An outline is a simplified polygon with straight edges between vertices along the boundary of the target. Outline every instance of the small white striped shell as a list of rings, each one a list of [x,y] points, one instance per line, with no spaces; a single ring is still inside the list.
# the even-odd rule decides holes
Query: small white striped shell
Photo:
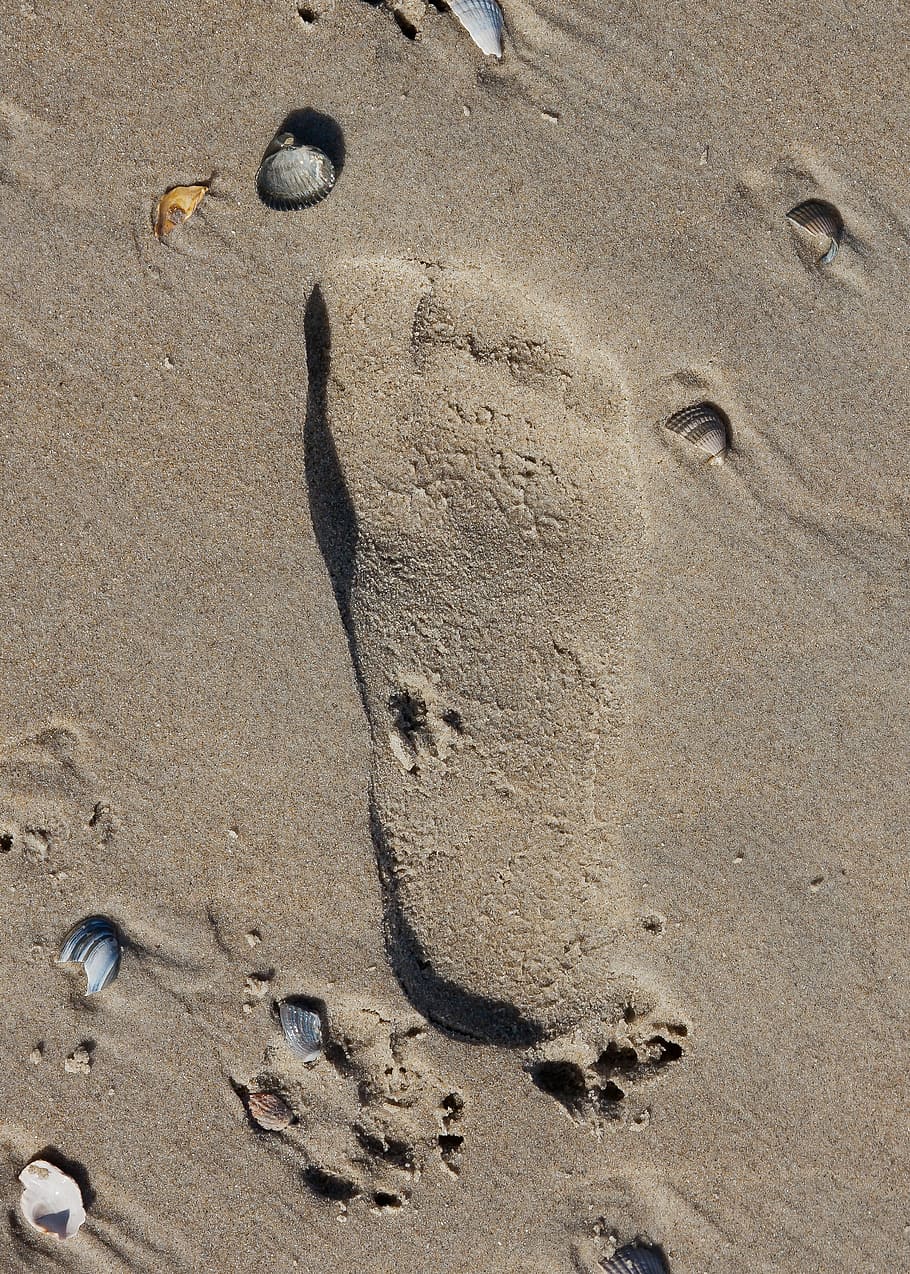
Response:
[[[38,1159],[26,1165],[18,1177],[24,1188],[20,1200],[20,1207],[25,1219],[32,1228],[60,1240],[70,1239],[76,1234],[86,1218],[81,1191],[74,1179],[46,1160]]]
[[[116,925],[105,916],[93,915],[80,921],[69,930],[61,946],[58,963],[82,963],[86,978],[86,994],[91,995],[101,991],[115,979],[119,971],[121,956],[121,943]]]
[[[292,1052],[305,1063],[310,1064],[318,1060],[323,1050],[323,1034],[320,1007],[316,1001],[299,998],[283,1000],[278,1006],[279,1020],[287,1042]]]
[[[706,401],[685,408],[671,416],[666,422],[665,428],[697,446],[707,455],[710,463],[718,464],[723,462],[729,446],[729,433],[726,419],[719,409]]]
[[[618,1250],[612,1258],[602,1267],[606,1274],[668,1274],[666,1265],[659,1252],[655,1249],[638,1245],[628,1245]]]
[[[474,42],[486,56],[501,58],[502,52],[503,13],[496,0],[447,0],[450,9],[471,37]]]
[[[833,260],[838,250],[843,235],[844,225],[841,215],[834,205],[824,200],[811,199],[796,206],[788,212],[787,219],[796,226],[805,230],[828,245],[826,250],[817,264],[828,264]]]
[[[311,206],[326,197],[333,188],[336,177],[335,169],[329,157],[316,147],[297,143],[295,136],[289,132],[279,133],[265,152],[257,174],[257,190],[263,202],[274,209],[292,210]]]

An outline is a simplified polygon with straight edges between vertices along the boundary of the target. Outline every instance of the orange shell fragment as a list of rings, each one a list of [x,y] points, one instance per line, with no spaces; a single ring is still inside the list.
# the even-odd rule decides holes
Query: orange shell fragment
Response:
[[[154,232],[157,239],[161,240],[178,225],[192,216],[208,192],[209,184],[196,184],[184,186],[176,186],[168,190],[157,202],[154,213]]]

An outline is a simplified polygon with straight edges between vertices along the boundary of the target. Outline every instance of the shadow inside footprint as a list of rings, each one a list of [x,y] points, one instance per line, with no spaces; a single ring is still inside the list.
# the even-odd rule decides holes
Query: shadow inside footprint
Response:
[[[327,388],[331,362],[331,326],[323,294],[317,284],[306,305],[304,326],[308,382],[307,405],[304,432],[304,460],[311,518],[318,546],[326,564],[356,670],[357,656],[352,633],[350,604],[358,530],[354,507],[343,478],[339,457],[328,423]]]

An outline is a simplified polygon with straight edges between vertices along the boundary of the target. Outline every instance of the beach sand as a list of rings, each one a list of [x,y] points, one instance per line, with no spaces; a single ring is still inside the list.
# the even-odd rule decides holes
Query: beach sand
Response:
[[[908,612],[910,133],[905,95],[910,20],[898,3],[711,6],[507,0],[504,59],[485,59],[449,12],[408,2],[399,17],[363,1],[59,5],[25,0],[0,14],[0,218],[3,228],[0,748],[0,968],[5,989],[2,1270],[401,1274],[595,1274],[619,1242],[660,1245],[670,1274],[823,1274],[910,1269],[907,1145],[908,983],[906,828]],[[272,211],[255,194],[261,153],[291,113],[326,143],[340,172],[330,197],[302,212]],[[65,1245],[27,1231],[18,1211],[20,1169],[45,1154],[82,1183],[89,1222]],[[86,998],[82,969],[54,962],[67,928],[93,912],[114,918],[126,943],[118,981]],[[309,1068],[289,1053],[274,1005],[298,994],[325,1004],[326,1053]],[[726,413],[732,449],[721,466],[663,426],[673,411],[705,400]],[[846,233],[830,265],[785,214],[809,197],[837,205]],[[212,181],[201,208],[162,243],[151,234],[151,209],[171,185]],[[296,1118],[282,1133],[254,1127],[245,1100],[258,1090],[282,1093]]]

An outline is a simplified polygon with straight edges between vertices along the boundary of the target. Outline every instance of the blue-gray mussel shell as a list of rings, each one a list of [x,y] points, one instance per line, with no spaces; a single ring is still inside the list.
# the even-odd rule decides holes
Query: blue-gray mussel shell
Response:
[[[274,209],[292,210],[311,206],[326,197],[334,186],[336,175],[332,162],[324,152],[315,147],[298,143],[291,132],[283,132],[278,134],[266,151],[257,174],[257,190],[262,201]]]
[[[602,1267],[606,1274],[668,1274],[667,1266],[659,1252],[653,1248],[637,1245],[627,1245],[617,1251],[613,1257]]]
[[[82,963],[87,983],[86,994],[90,995],[101,991],[115,979],[119,971],[121,956],[121,944],[118,930],[115,924],[105,916],[93,915],[80,921],[70,929],[63,941],[58,959],[58,963]]]
[[[307,1064],[317,1061],[323,1051],[323,1034],[321,1009],[317,1001],[301,998],[291,998],[279,1002],[278,1011],[280,1023],[289,1047],[295,1055]]]
[[[685,408],[671,416],[666,422],[666,428],[691,443],[698,446],[706,455],[711,463],[722,463],[729,446],[729,433],[726,419],[719,409],[706,401]]]
[[[826,246],[826,250],[819,260],[819,264],[828,264],[833,260],[837,252],[843,235],[844,225],[841,215],[835,206],[827,201],[811,199],[796,206],[787,213],[787,220],[815,236]]]
[[[447,0],[449,8],[485,55],[500,58],[502,53],[503,13],[496,0]]]

